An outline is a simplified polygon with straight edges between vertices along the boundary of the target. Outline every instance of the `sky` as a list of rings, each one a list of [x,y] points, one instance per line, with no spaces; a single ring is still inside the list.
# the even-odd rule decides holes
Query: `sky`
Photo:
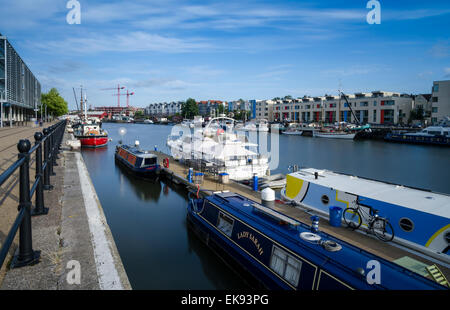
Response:
[[[102,90],[115,87],[119,84],[135,94],[130,97],[130,105],[144,107],[151,103],[185,100],[190,97],[199,100],[269,99],[289,95],[296,97],[337,94],[339,88],[346,93],[365,92],[380,90],[408,93],[430,93],[433,81],[450,79],[450,1],[414,1],[380,0],[381,24],[368,24],[367,16],[373,7],[367,8],[368,0],[332,1],[328,0],[306,1],[281,0],[273,1],[211,1],[157,0],[111,1],[79,0],[81,24],[69,24],[66,18],[71,9],[66,7],[68,0],[0,0],[0,33],[6,36],[41,83],[44,92],[55,86],[69,104],[70,109],[76,108],[72,87],[78,91],[82,84],[92,106],[117,106],[117,98],[112,90]],[[121,95],[121,105],[125,105],[126,97]]]

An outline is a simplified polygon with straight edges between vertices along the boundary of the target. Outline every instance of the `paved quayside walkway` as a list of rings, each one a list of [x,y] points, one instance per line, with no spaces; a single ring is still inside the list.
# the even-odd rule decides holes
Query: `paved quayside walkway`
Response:
[[[0,288],[4,290],[13,289],[43,289],[47,290],[76,289],[88,290],[103,289],[131,289],[127,276],[101,207],[80,152],[72,152],[65,148],[65,141],[70,136],[66,133],[63,142],[63,150],[59,155],[58,166],[54,167],[55,176],[51,176],[51,184],[55,187],[50,191],[44,191],[45,207],[49,208],[49,214],[32,218],[33,243],[33,250],[41,250],[41,259],[39,264],[20,268],[7,271]],[[34,179],[34,172],[30,172],[30,178]],[[17,215],[17,202],[14,207]]]

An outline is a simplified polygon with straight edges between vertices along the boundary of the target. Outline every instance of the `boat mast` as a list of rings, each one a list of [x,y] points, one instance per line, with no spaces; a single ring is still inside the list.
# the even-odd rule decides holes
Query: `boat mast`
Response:
[[[85,119],[87,122],[87,100],[86,93],[85,91],[85,94],[84,105],[85,103],[84,108],[84,113]]]
[[[80,98],[80,115],[82,119],[83,113],[83,108],[84,110],[83,101],[83,89],[81,84],[80,89],[80,93],[81,91]]]
[[[341,81],[339,81],[339,88],[338,93],[339,97],[338,104],[337,118],[336,118],[338,123],[339,129],[341,129],[340,118],[341,99]]]

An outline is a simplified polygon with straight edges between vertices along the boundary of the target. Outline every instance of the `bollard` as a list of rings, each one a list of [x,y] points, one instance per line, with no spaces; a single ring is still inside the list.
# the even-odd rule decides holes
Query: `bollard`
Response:
[[[258,178],[257,174],[254,174],[253,179],[253,191],[258,191]]]
[[[44,193],[43,195],[44,185],[43,186],[44,179],[42,163],[42,144],[43,134],[40,132],[36,132],[34,136],[36,145],[39,144],[38,148],[36,150],[36,180],[39,179],[36,189],[35,196],[35,207],[32,211],[32,216],[39,215],[43,215],[48,214],[48,208],[44,207]]]
[[[187,178],[189,183],[192,183],[193,172],[193,168],[189,168],[188,173],[188,174]]]
[[[262,205],[269,208],[273,208],[275,205],[275,191],[270,188],[266,188],[261,191],[261,197]]]
[[[39,262],[40,255],[40,251],[33,251],[32,246],[31,212],[31,208],[29,176],[29,164],[30,156],[28,153],[31,147],[30,141],[25,139],[26,140],[20,140],[17,146],[20,153],[18,158],[23,158],[25,159],[24,163],[20,166],[20,173],[19,177],[20,181],[19,188],[19,206],[18,208],[20,212],[24,212],[23,215],[20,226],[19,245],[19,251],[18,255],[14,257],[9,268],[17,268],[30,265],[33,265]]]
[[[44,188],[45,190],[49,190],[53,189],[53,187],[50,183],[50,173],[51,173],[50,169],[51,163],[50,165],[49,154],[49,142],[48,135],[49,131],[46,127],[43,131],[45,137],[44,144],[44,162],[45,166],[44,173]]]

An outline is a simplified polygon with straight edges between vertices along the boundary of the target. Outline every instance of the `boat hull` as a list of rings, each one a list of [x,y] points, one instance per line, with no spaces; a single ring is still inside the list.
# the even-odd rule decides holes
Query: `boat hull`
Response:
[[[82,147],[88,147],[92,148],[103,147],[107,145],[108,141],[108,137],[106,136],[76,136],[77,139],[79,139]]]
[[[450,146],[450,137],[438,136],[426,136],[398,134],[396,134],[390,133],[386,135],[385,140],[388,141],[394,142],[414,144],[433,145]]]
[[[284,132],[283,133],[283,134],[288,135],[299,135],[299,136],[303,135],[303,131],[299,131],[291,132],[286,131]]]
[[[314,137],[325,138],[340,139],[344,139],[353,140],[356,134],[350,134],[332,133],[324,133],[314,132]]]

